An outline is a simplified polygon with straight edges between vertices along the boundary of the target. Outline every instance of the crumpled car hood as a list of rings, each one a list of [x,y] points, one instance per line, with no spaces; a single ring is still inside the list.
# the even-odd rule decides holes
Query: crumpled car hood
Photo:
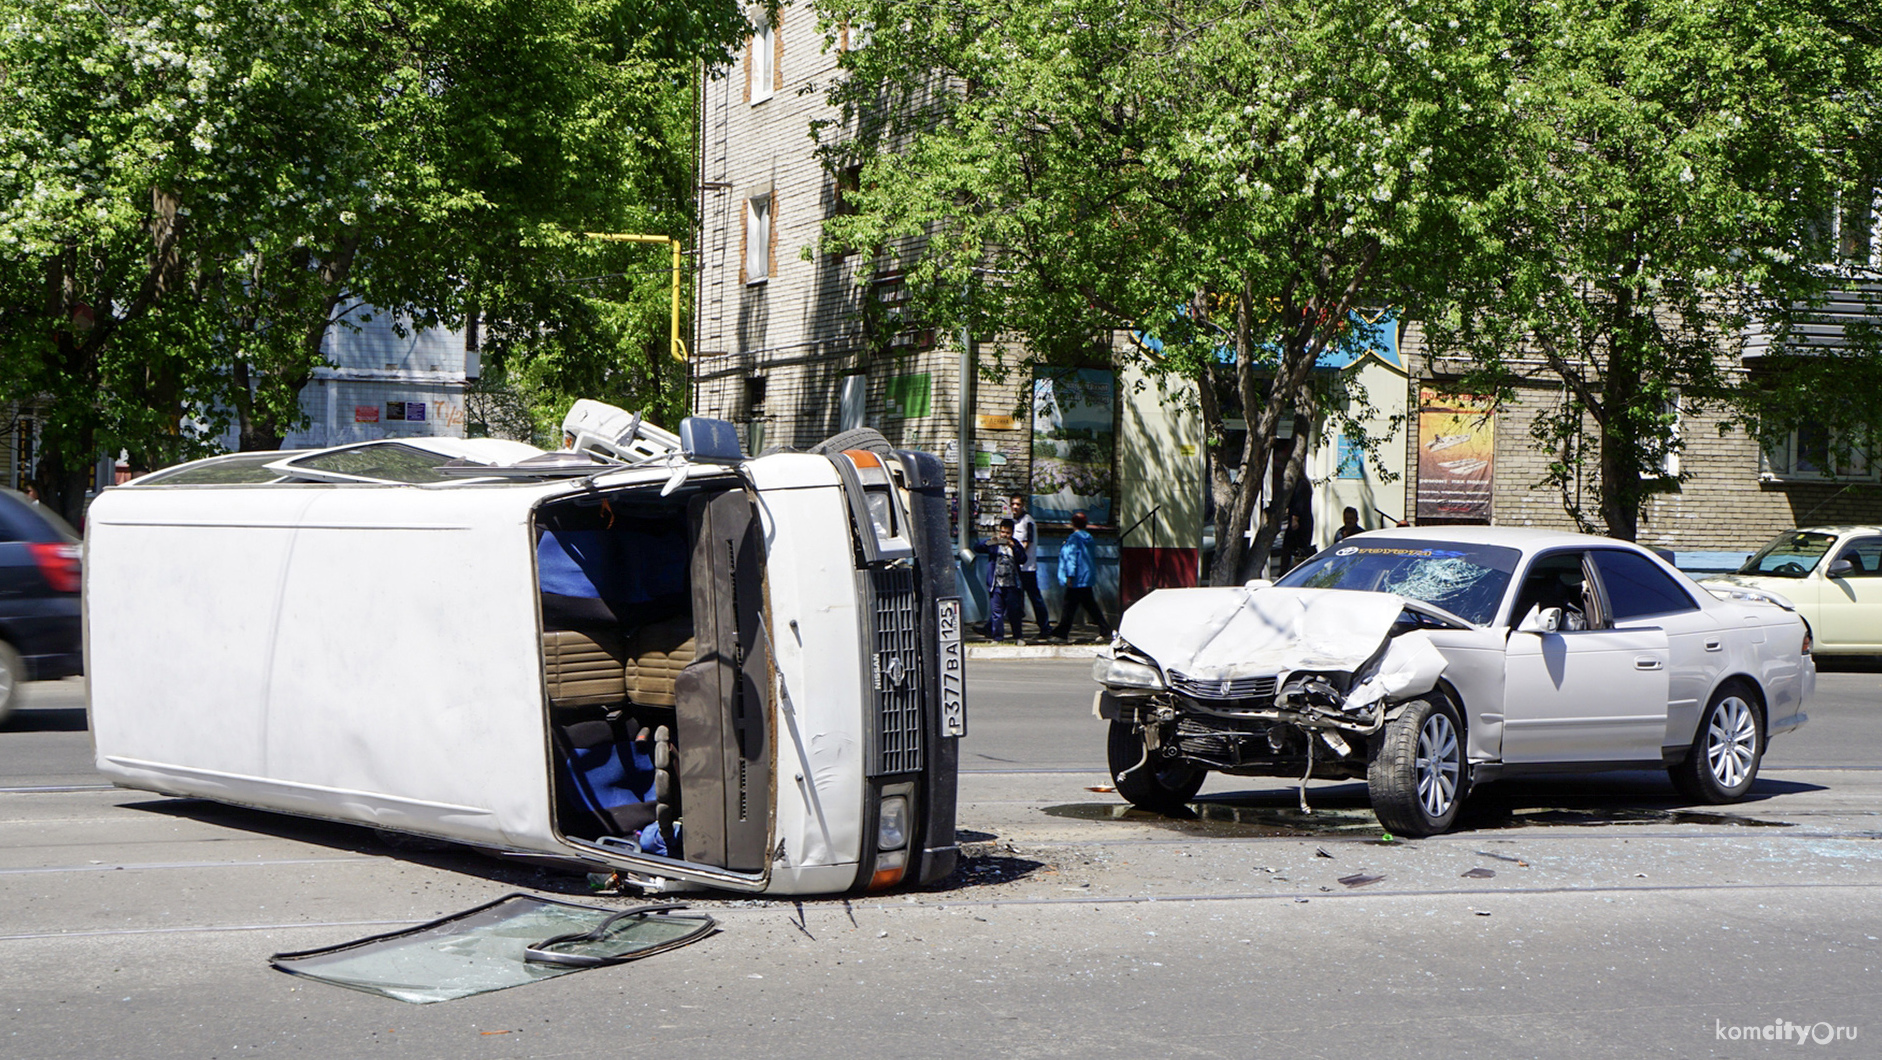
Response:
[[[1163,667],[1196,678],[1226,679],[1309,670],[1351,672],[1380,651],[1406,601],[1395,594],[1326,589],[1214,587],[1160,590],[1135,603],[1122,617],[1118,631],[1125,641]]]

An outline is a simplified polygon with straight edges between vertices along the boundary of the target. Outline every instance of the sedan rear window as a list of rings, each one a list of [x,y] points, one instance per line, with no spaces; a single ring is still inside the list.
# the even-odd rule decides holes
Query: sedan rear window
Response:
[[[1298,566],[1277,583],[1281,586],[1387,592],[1433,605],[1479,626],[1491,622],[1520,558],[1520,551],[1506,547],[1445,542],[1375,539],[1369,534],[1363,545],[1356,542],[1326,551]]]
[[[1802,578],[1812,570],[1836,541],[1836,534],[1800,531],[1780,534],[1751,557],[1736,573]]]
[[[1594,550],[1594,560],[1606,588],[1613,619],[1620,621],[1643,616],[1695,610],[1697,606],[1689,594],[1671,577],[1645,557],[1635,553],[1613,549]]]

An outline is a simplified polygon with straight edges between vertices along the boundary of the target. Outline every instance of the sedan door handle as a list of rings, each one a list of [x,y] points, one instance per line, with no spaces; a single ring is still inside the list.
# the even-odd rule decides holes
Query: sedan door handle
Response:
[[[1708,652],[1717,652],[1722,650],[1722,641],[1715,639],[1705,641],[1704,650]]]
[[[1635,665],[1637,669],[1650,671],[1663,669],[1663,661],[1655,657],[1637,657],[1635,661]]]

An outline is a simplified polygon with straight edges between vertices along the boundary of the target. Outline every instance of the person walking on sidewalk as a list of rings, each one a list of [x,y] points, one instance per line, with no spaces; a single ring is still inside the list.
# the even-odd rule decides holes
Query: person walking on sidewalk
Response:
[[[989,556],[987,579],[989,594],[989,631],[993,640],[1005,640],[1004,624],[1008,617],[1012,618],[1014,639],[1019,639],[1022,633],[1023,599],[1019,579],[1019,571],[1027,552],[1013,537],[1014,519],[1001,519],[997,536],[973,544],[973,551]]]
[[[1060,640],[1067,640],[1076,612],[1083,607],[1098,628],[1103,639],[1111,639],[1112,628],[1097,601],[1094,594],[1095,566],[1092,535],[1086,530],[1088,520],[1084,511],[1077,511],[1070,517],[1073,530],[1059,550],[1058,576],[1064,588],[1065,598],[1061,618],[1053,636]]]
[[[1026,495],[1017,493],[1009,496],[1009,507],[1014,523],[1013,539],[1025,550],[1025,558],[1019,569],[1019,586],[1030,601],[1042,639],[1050,633],[1048,610],[1037,581],[1037,524],[1029,512]],[[1023,631],[1023,609],[1013,612],[1013,625],[1016,637]]]

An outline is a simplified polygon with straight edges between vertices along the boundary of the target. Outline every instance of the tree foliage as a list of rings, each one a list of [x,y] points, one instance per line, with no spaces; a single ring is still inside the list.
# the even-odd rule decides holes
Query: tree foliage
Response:
[[[699,63],[723,63],[747,26],[738,3],[658,0],[201,0],[108,0],[96,4],[3,0],[0,8],[0,377],[9,397],[38,400],[44,410],[49,490],[73,513],[95,454],[126,449],[144,466],[201,453],[234,419],[244,448],[272,448],[301,418],[298,402],[329,328],[350,326],[369,305],[422,325],[459,323],[474,305],[517,332],[556,333],[565,317],[616,316],[616,328],[584,331],[584,338],[619,341],[620,312],[650,286],[666,297],[665,271],[573,297],[555,279],[584,276],[600,252],[579,243],[580,230],[631,230],[684,236],[691,225],[690,80]]]
[[[1548,478],[1582,526],[1632,540],[1646,498],[1679,484],[1662,470],[1687,441],[1674,427],[1680,416],[1717,410],[1726,424],[1765,433],[1794,424],[1799,413],[1875,423],[1876,400],[1825,401],[1827,379],[1882,381],[1882,365],[1858,343],[1835,357],[1792,358],[1790,368],[1747,381],[1734,357],[1748,325],[1784,333],[1806,318],[1827,289],[1852,278],[1835,268],[1825,220],[1841,189],[1857,189],[1867,208],[1876,155],[1853,148],[1874,131],[1874,30],[1838,18],[1837,5],[1800,0],[1763,3],[1559,0],[1530,10],[1533,27],[1515,50],[1512,136],[1499,150],[1511,163],[1488,229],[1496,236],[1430,307],[1427,335],[1435,352],[1463,356],[1470,365],[1458,387],[1506,396],[1533,379],[1553,379],[1562,397],[1535,419],[1531,438],[1554,456]],[[1578,480],[1594,483],[1586,496],[1575,492]]]
[[[1350,310],[1419,297],[1485,237],[1481,222],[1501,171],[1495,148],[1507,134],[1506,5],[1468,0],[1381,5],[1350,0],[1182,0],[1152,5],[1073,0],[1018,0],[1003,5],[827,3],[831,26],[870,26],[867,45],[844,55],[849,76],[830,90],[844,120],[819,130],[834,165],[862,165],[857,214],[830,226],[830,238],[853,247],[892,247],[925,316],[969,320],[977,332],[1020,335],[1027,357],[1059,362],[1104,355],[1115,328],[1153,339],[1124,351],[1154,371],[1197,379],[1201,416],[1212,447],[1218,543],[1212,581],[1240,580],[1261,569],[1303,462],[1299,446],[1251,547],[1245,541],[1281,425],[1346,405],[1316,366],[1323,354],[1350,338]],[[1250,426],[1234,447],[1236,417]]]

